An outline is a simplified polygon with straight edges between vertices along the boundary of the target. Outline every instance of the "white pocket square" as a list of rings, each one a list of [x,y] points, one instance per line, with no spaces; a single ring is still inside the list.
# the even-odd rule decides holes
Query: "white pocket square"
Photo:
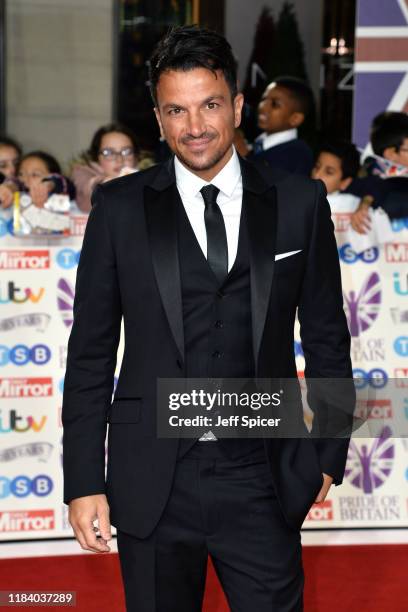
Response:
[[[300,250],[302,249],[298,250],[282,253],[275,255],[275,261],[294,255],[302,251]]]

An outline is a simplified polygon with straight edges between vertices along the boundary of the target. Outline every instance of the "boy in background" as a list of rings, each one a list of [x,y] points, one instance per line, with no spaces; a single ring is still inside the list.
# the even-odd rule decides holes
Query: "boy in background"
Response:
[[[291,173],[303,174],[309,176],[313,165],[313,154],[307,143],[298,137],[298,129],[304,122],[306,118],[314,115],[314,100],[312,90],[303,80],[293,77],[279,77],[268,85],[258,106],[258,127],[263,130],[254,143],[252,152],[248,157],[255,163]]]
[[[359,196],[371,196],[370,200],[366,198],[361,203],[351,219],[352,226],[358,233],[365,233],[370,229],[369,214],[370,204],[375,208],[380,206],[388,215],[390,219],[408,217],[408,114],[401,112],[385,112],[374,118],[371,133],[371,143],[374,155],[365,161],[365,168],[367,176],[354,180],[348,188],[349,193]]]
[[[339,141],[321,145],[311,174],[312,178],[322,180],[325,184],[332,213],[341,212],[354,212],[360,202],[360,198],[348,193],[344,193],[358,173],[360,168],[360,156],[358,151],[354,144],[347,142]]]

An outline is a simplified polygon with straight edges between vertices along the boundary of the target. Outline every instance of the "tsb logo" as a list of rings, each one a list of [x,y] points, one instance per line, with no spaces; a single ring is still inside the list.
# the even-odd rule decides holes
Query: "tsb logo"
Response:
[[[48,363],[51,357],[51,350],[46,345],[38,344],[30,348],[24,345],[17,345],[11,348],[0,344],[0,366],[5,366],[10,363],[19,366],[23,366],[30,362],[40,366]]]
[[[333,509],[331,500],[326,500],[323,502],[312,506],[306,518],[307,521],[329,521],[333,519]]]
[[[386,386],[388,379],[388,377],[385,371],[379,368],[374,368],[366,372],[365,370],[358,368],[353,370],[354,385],[356,389],[362,389],[368,386],[375,388],[380,389]]]
[[[40,474],[32,479],[24,475],[19,475],[12,479],[10,479],[4,476],[0,476],[0,499],[3,499],[9,496],[14,496],[20,498],[26,497],[31,494],[39,497],[43,497],[49,495],[53,489],[53,482],[51,478],[44,474]]]
[[[374,262],[378,259],[379,253],[378,248],[374,247],[368,249],[358,254],[352,249],[350,244],[346,242],[339,250],[339,255],[341,260],[348,264],[353,264],[359,260],[365,263],[369,264]]]

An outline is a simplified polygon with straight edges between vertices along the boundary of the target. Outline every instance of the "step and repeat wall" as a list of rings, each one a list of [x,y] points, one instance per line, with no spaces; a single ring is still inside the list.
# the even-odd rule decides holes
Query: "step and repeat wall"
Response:
[[[67,517],[67,508],[62,502],[62,443],[61,408],[68,339],[72,324],[75,277],[87,216],[72,216],[70,238],[15,238],[10,218],[4,210],[0,215],[0,540],[7,540],[72,536]],[[382,429],[376,439],[356,438],[352,441],[344,484],[332,490],[328,500],[310,510],[304,528],[408,526],[407,499],[408,442],[399,438],[387,421],[397,410],[408,418],[408,387],[404,399],[404,385],[408,376],[408,221],[394,222],[395,241],[380,248],[373,248],[357,255],[345,240],[350,214],[333,214],[343,278],[344,299],[352,340],[352,359],[358,388],[380,388],[387,379],[398,378],[402,386],[402,396],[399,404],[388,397],[376,400],[369,417],[381,419]],[[304,367],[302,346],[297,338],[294,347],[300,378]]]

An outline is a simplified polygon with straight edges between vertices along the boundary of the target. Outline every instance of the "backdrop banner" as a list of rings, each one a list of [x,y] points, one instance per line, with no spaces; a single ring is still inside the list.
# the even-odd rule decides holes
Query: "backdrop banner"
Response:
[[[61,461],[62,445],[61,408],[68,339],[71,327],[76,272],[87,216],[81,215],[71,216],[71,236],[65,238],[17,237],[12,236],[12,222],[6,210],[0,217],[0,540],[12,540],[73,536],[67,520],[67,508],[62,502],[62,476]],[[344,486],[332,489],[326,502],[312,507],[305,522],[304,528],[357,527],[408,527],[407,506],[408,440],[397,437],[392,428],[392,416],[408,417],[408,220],[393,223],[394,241],[378,248],[374,247],[357,255],[345,240],[350,213],[333,211],[342,271],[345,308],[352,337],[352,357],[357,388],[376,389],[374,404],[369,405],[370,419],[379,419],[381,431],[375,438],[352,438]],[[295,353],[300,379],[303,375],[304,363],[302,348],[296,327]],[[402,395],[387,397],[386,382],[395,378]],[[124,346],[121,340],[118,358],[119,365]]]

